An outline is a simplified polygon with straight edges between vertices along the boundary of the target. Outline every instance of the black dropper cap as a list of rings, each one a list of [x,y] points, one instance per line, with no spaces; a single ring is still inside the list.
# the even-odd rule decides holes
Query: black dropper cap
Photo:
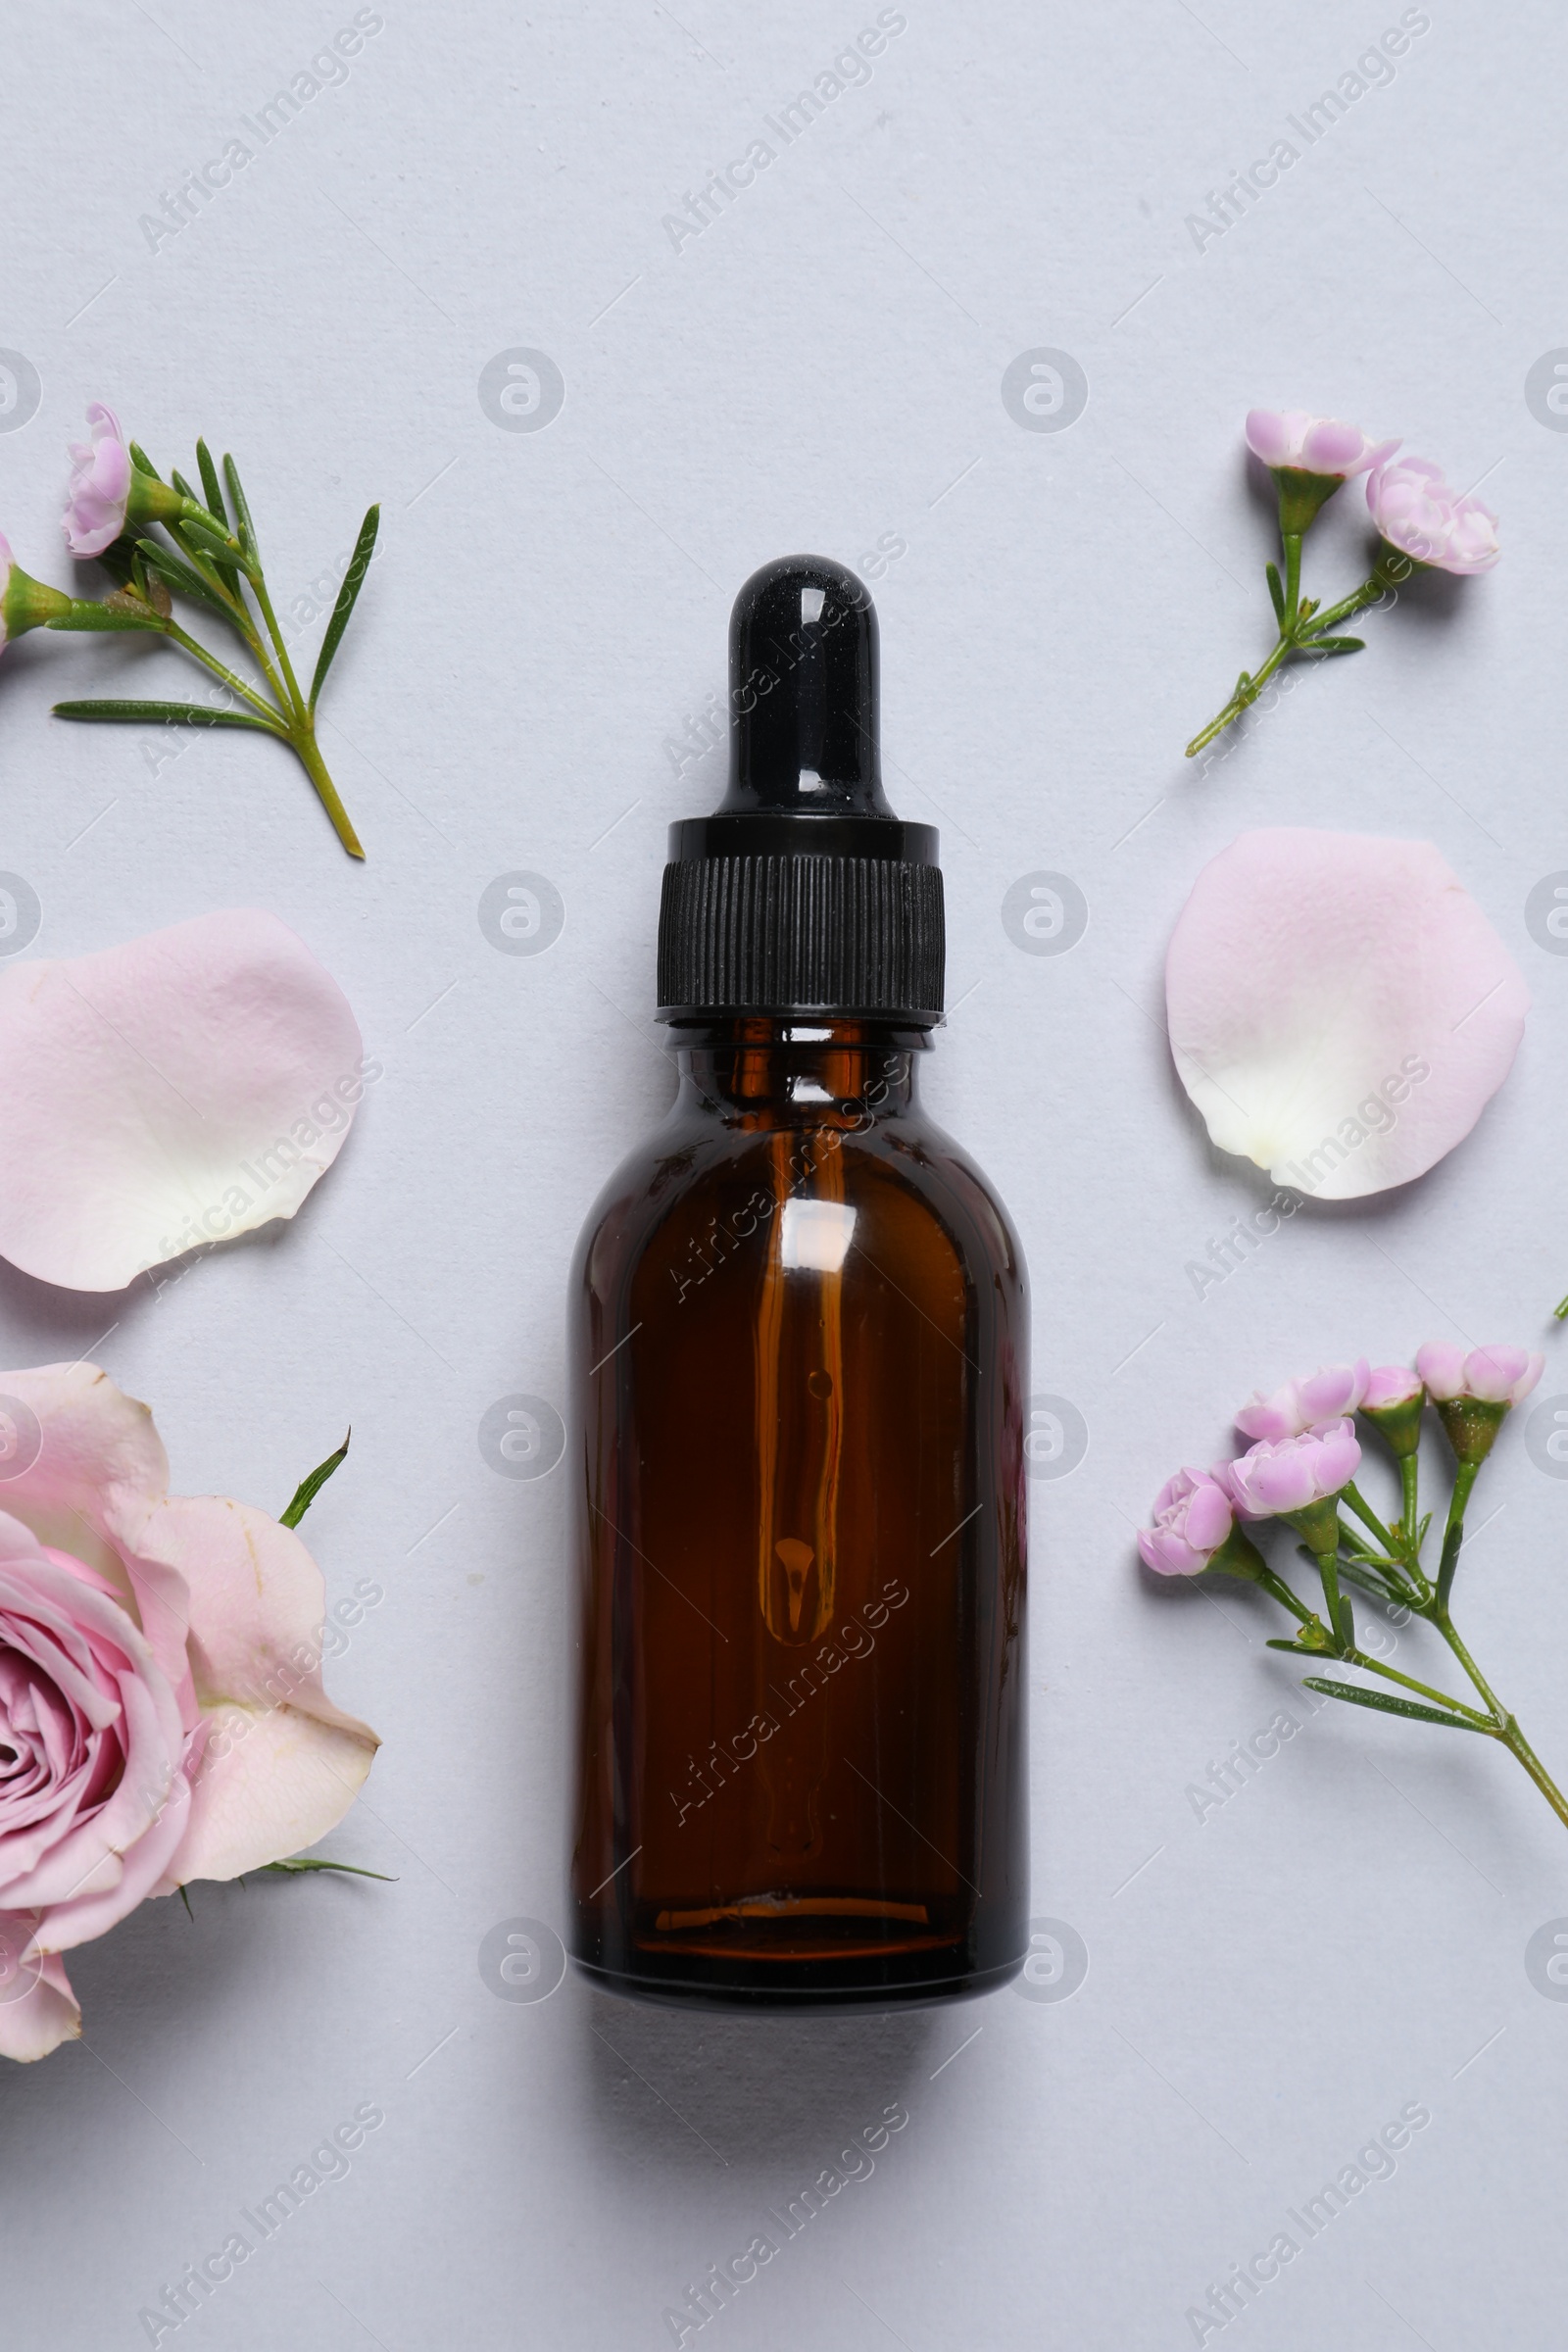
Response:
[[[871,595],[854,573],[827,559],[800,555],[775,561],[751,575],[736,599],[730,625],[730,775],[726,796],[714,814],[671,825],[660,926],[659,1018],[675,1021],[743,1013],[861,1015],[927,1027],[942,1017],[945,918],[936,828],[896,818],[879,778],[878,626]]]

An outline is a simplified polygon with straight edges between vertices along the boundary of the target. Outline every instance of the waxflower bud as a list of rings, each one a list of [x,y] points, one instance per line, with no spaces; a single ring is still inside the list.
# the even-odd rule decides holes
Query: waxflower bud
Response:
[[[1298,535],[1308,528],[1325,502],[1350,477],[1385,463],[1398,447],[1397,439],[1375,445],[1358,427],[1305,413],[1252,410],[1245,419],[1248,446],[1269,466],[1277,488],[1281,534]]]
[[[1212,1556],[1232,1532],[1233,1510],[1222,1489],[1202,1472],[1181,1470],[1161,1490],[1154,1504],[1152,1529],[1138,1531],[1138,1547],[1146,1565],[1158,1574],[1198,1574],[1209,1565]]]
[[[71,554],[80,559],[99,557],[129,527],[198,518],[226,538],[223,525],[188,498],[136,464],[114,412],[102,403],[93,403],[86,412],[92,442],[71,445],[73,465],[64,527]]]
[[[0,533],[0,649],[16,637],[72,612],[72,598],[30,577],[15,563],[9,544]]]
[[[1237,1525],[1229,1497],[1217,1481],[1202,1471],[1178,1470],[1156,1496],[1152,1529],[1140,1531],[1136,1542],[1146,1566],[1161,1575],[1195,1575],[1215,1567],[1256,1582],[1265,1565],[1254,1546]]]
[[[1507,1411],[1532,1392],[1544,1374],[1544,1355],[1498,1344],[1471,1349],[1468,1353],[1451,1343],[1429,1343],[1417,1352],[1416,1366],[1435,1404],[1457,1462],[1478,1465],[1487,1457]]]
[[[1354,1476],[1360,1461],[1360,1448],[1349,1420],[1341,1419],[1319,1430],[1274,1442],[1261,1440],[1237,1460],[1214,1466],[1213,1479],[1225,1492],[1240,1517],[1252,1521],[1277,1515],[1293,1524],[1320,1503],[1333,1501]]]
[[[1500,557],[1495,514],[1472,495],[1454,493],[1436,465],[1418,458],[1379,464],[1367,478],[1367,506],[1382,539],[1390,546],[1417,564],[1464,576],[1494,567]]]
[[[1370,1372],[1359,1411],[1376,1426],[1396,1456],[1402,1459],[1418,1452],[1425,1391],[1422,1381],[1405,1367],[1381,1367]]]
[[[1235,1426],[1252,1441],[1279,1442],[1339,1421],[1358,1408],[1370,1375],[1364,1356],[1351,1365],[1330,1366],[1289,1382],[1267,1397],[1258,1393],[1235,1415]]]

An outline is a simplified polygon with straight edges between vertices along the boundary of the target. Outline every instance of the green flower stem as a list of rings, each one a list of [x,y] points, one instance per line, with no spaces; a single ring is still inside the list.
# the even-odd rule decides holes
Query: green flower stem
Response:
[[[296,713],[267,647],[243,599],[235,592],[225,597],[233,609],[233,624],[253,655],[279,712],[292,720]],[[260,595],[255,576],[247,572],[253,593]]]
[[[1378,1675],[1452,1711],[1495,1737],[1501,1737],[1496,1719],[1452,1696],[1375,1659],[1351,1646],[1342,1653],[1345,1662]]]
[[[1415,560],[1383,543],[1366,581],[1340,603],[1314,615],[1310,635],[1318,636],[1333,630],[1341,622],[1379,601],[1389,591],[1406,582],[1418,567]]]
[[[1439,1710],[1443,1719],[1494,1740],[1513,1755],[1562,1823],[1568,1827],[1568,1796],[1550,1775],[1511,1713],[1503,1707],[1452,1623],[1448,1597],[1463,1539],[1466,1509],[1494,1425],[1482,1410],[1482,1400],[1468,1399],[1469,1417],[1451,1414],[1444,1422],[1457,1458],[1437,1583],[1430,1582],[1421,1565],[1418,1454],[1400,1454],[1401,1509],[1396,1534],[1386,1528],[1350,1482],[1335,1497],[1281,1515],[1314,1557],[1322,1582],[1327,1622],[1308,1612],[1241,1528],[1234,1529],[1212,1563],[1264,1588],[1297,1621],[1292,1638],[1269,1642],[1270,1648],[1320,1662],[1336,1659]],[[1360,1538],[1338,1514],[1341,1502],[1367,1526],[1409,1572],[1410,1584],[1390,1594],[1437,1629],[1473,1688],[1479,1707],[1378,1659],[1356,1646],[1350,1614],[1341,1599],[1339,1551],[1346,1545],[1345,1573],[1354,1583],[1363,1579]],[[1346,1694],[1360,1686],[1319,1686]],[[1377,1563],[1368,1552],[1366,1559],[1374,1568],[1392,1568],[1394,1560]],[[1361,1689],[1363,1704],[1377,1695]]]
[[[1417,1557],[1418,1497],[1419,1484],[1419,1456],[1416,1450],[1399,1458],[1401,1485],[1401,1531],[1403,1536],[1405,1556],[1420,1580],[1424,1584]]]
[[[270,600],[259,570],[246,572],[276,652],[277,668],[242,599],[228,590],[220,575],[172,528],[171,534],[231,610],[233,624],[255,659],[273,699],[271,704],[253,691],[193,638],[170,620],[165,632],[250,705],[275,732],[290,744],[322,803],[345,851],[363,860],[365,852],[328,771],[316,735],[314,717],[300,690]]]
[[[160,514],[155,517],[183,545],[188,545],[189,536],[182,527],[193,521],[203,524],[213,534],[223,533],[223,559],[231,564],[254,583],[261,571],[258,560],[245,552],[239,541],[222,520],[193,501],[183,498],[176,515]],[[210,536],[201,540],[210,558],[214,551]]]
[[[1302,1625],[1310,1621],[1311,1614],[1282,1578],[1273,1570],[1240,1525],[1236,1525],[1209,1562],[1210,1568],[1250,1582],[1265,1590]]]
[[[1391,1558],[1397,1557],[1397,1547],[1395,1538],[1365,1502],[1354,1484],[1348,1482],[1343,1491],[1344,1499],[1354,1513],[1379,1541]]]
[[[1282,542],[1286,559],[1285,597],[1285,615],[1281,630],[1282,641],[1293,639],[1298,620],[1302,532],[1282,532]]]
[[[1262,687],[1295,650],[1295,639],[1282,633],[1264,663],[1255,674],[1241,673],[1236,690],[1225,707],[1186,747],[1186,758],[1195,757],[1239,717],[1257,699]]]
[[[1443,1636],[1490,1710],[1494,1734],[1512,1752],[1560,1818],[1568,1825],[1568,1801],[1540,1760],[1512,1715],[1504,1710],[1478,1667],[1452,1622],[1444,1596],[1425,1613]]]
[[[1265,1568],[1255,1581],[1302,1624],[1308,1623],[1312,1613],[1300,1601],[1284,1580],[1273,1571]]]
[[[1343,1640],[1340,1627],[1342,1599],[1338,1571],[1337,1546],[1333,1551],[1327,1549],[1315,1553],[1323,1587],[1330,1630],[1337,1640]]]
[[[1259,671],[1250,675],[1244,671],[1228,704],[1186,747],[1186,757],[1194,758],[1255,703],[1262,686],[1293,654],[1311,655],[1319,640],[1331,633],[1342,621],[1380,600],[1389,590],[1406,581],[1417,567],[1415,561],[1383,543],[1368,578],[1350,595],[1324,611],[1299,600],[1301,533],[1281,534],[1286,558],[1285,612],[1277,642]]]
[[[318,745],[312,716],[307,711],[297,725],[289,729],[288,739],[317,791],[344,848],[351,857],[364,859],[365,852],[328,772]]]
[[[250,640],[255,636],[248,612],[236,590],[231,587],[220,569],[209,543],[194,539],[182,530],[178,522],[165,525],[182,555],[223,604],[237,628]]]
[[[310,701],[303,693],[267,585],[247,501],[231,457],[224,457],[220,475],[204,441],[196,449],[205,504],[177,472],[166,483],[136,443],[130,443],[131,478],[122,537],[106,559],[121,586],[100,602],[83,602],[37,584],[12,564],[5,572],[0,641],[40,625],[67,631],[139,630],[162,635],[198,662],[241,707],[208,711],[193,704],[116,699],[56,705],[66,718],[241,726],[262,730],[288,744],[304,767],[347,854],[361,859],[366,855],[327,769],[316,732],[314,700],[345,629],[375,545],[379,509],[373,505],[362,525],[352,564],[328,623]],[[256,684],[244,679],[172,619],[172,593],[199,601],[232,626],[255,665]]]
[[[1464,1513],[1480,1468],[1480,1462],[1458,1462],[1446,1527],[1437,1587],[1438,1604],[1446,1611],[1462,1545]]]
[[[256,693],[194,638],[171,619],[164,623],[164,633],[199,662],[230,690],[247,702],[273,731],[283,735],[287,732],[274,706]]]
[[[1568,1801],[1546,1771],[1520,1730],[1515,1719],[1510,1715],[1504,1717],[1498,1736],[1518,1760],[1560,1819],[1568,1826]]]
[[[1457,1632],[1446,1603],[1440,1600],[1427,1613],[1460,1663],[1493,1716],[1500,1724],[1504,1719],[1504,1711]]]
[[[287,694],[287,703],[294,716],[302,722],[307,716],[307,709],[263,577],[259,566],[251,584],[273,644]],[[329,777],[326,789],[331,790]],[[320,772],[325,775],[324,766]],[[279,700],[285,699],[280,693]],[[363,856],[363,851],[355,853]]]

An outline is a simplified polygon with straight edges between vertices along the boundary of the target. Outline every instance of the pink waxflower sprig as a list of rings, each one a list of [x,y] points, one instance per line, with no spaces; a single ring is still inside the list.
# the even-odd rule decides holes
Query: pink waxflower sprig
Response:
[[[1396,1691],[1308,1675],[1305,1689],[1385,1713],[1491,1737],[1513,1754],[1566,1825],[1568,1802],[1508,1712],[1501,1706],[1454,1626],[1448,1605],[1463,1542],[1466,1509],[1479,1473],[1509,1411],[1533,1391],[1544,1372],[1544,1356],[1500,1344],[1467,1349],[1440,1341],[1419,1349],[1413,1371],[1397,1365],[1372,1369],[1365,1357],[1291,1381],[1270,1396],[1256,1395],[1235,1415],[1239,1431],[1254,1442],[1236,1459],[1175,1474],[1156,1498],[1153,1526],[1137,1537],[1141,1557],[1158,1575],[1193,1575],[1221,1569],[1267,1591],[1297,1621],[1291,1639],[1269,1641],[1270,1648],[1353,1667],[1397,1687]],[[1358,1644],[1348,1584],[1431,1623],[1455,1655],[1482,1704],[1457,1698],[1366,1653]],[[1419,1508],[1419,1453],[1425,1406],[1434,1406],[1454,1463],[1438,1571],[1429,1578],[1421,1558],[1431,1517]],[[1322,1609],[1308,1608],[1260,1551],[1250,1532],[1273,1519],[1298,1534],[1318,1567]],[[1357,1415],[1381,1437],[1399,1471],[1400,1508],[1388,1524],[1373,1510],[1354,1483],[1363,1458],[1352,1416]]]
[[[1396,459],[1397,439],[1374,443],[1356,426],[1299,412],[1252,411],[1246,416],[1247,445],[1270,469],[1276,488],[1285,578],[1272,561],[1264,568],[1278,638],[1256,673],[1242,672],[1225,708],[1187,745],[1186,757],[1193,759],[1253,704],[1271,675],[1294,657],[1316,659],[1362,651],[1364,640],[1338,633],[1345,621],[1380,600],[1423,567],[1465,576],[1491,569],[1500,558],[1495,515],[1472,495],[1453,492],[1435,464],[1420,458]],[[1380,541],[1369,576],[1355,591],[1329,607],[1300,595],[1301,542],[1323,506],[1348,479],[1365,475],[1367,505]]]
[[[374,549],[380,509],[368,509],[326,629],[308,695],[300,686],[268,588],[250,512],[233,459],[224,455],[220,475],[203,440],[196,445],[202,496],[175,470],[166,484],[137,444],[124,438],[114,411],[97,402],[86,411],[91,441],[72,446],[73,466],[64,528],[72,556],[102,561],[119,584],[104,600],[78,599],[34,580],[17,565],[7,542],[0,536],[0,646],[38,626],[66,632],[136,632],[163,637],[203,665],[218,683],[219,695],[206,705],[121,699],[65,702],[54,706],[55,714],[70,719],[238,728],[265,733],[287,745],[300,760],[350,856],[365,854],[321,756],[316,725],[318,696],[358,597]],[[241,677],[174,620],[172,599],[177,594],[217,614],[237,633],[249,657],[251,675]]]

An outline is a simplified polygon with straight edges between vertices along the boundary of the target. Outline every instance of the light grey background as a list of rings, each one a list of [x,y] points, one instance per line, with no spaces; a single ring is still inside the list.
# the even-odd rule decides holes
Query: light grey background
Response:
[[[668,2343],[662,2313],[895,2099],[911,2122],[703,2335],[726,2346],[1115,2348],[1195,2342],[1189,2310],[1410,2101],[1432,2122],[1222,2336],[1264,2352],[1560,2342],[1566,2005],[1532,1986],[1526,1940],[1568,1907],[1565,1834],[1500,1752],[1330,1709],[1201,1823],[1187,1788],[1288,1700],[1297,1679],[1244,1590],[1158,1592],[1134,1569],[1130,1534],[1173,1466],[1212,1458],[1250,1387],[1357,1351],[1397,1359],[1429,1335],[1546,1345],[1545,1397],[1568,1389],[1551,1304],[1568,1284],[1568,965],[1526,932],[1527,893],[1567,861],[1561,725],[1567,441],[1526,406],[1526,371],[1567,339],[1560,12],[1432,2],[1430,30],[1233,227],[1199,250],[1185,221],[1400,18],[1394,0],[1265,11],[1228,0],[977,8],[906,0],[906,30],[708,228],[674,248],[662,220],[877,17],[868,0],[535,8],[394,1],[354,64],[157,251],[140,222],[353,19],[349,5],[6,8],[3,343],[37,368],[42,405],[0,444],[0,520],[27,567],[62,583],[63,446],[100,396],[166,466],[204,432],[242,460],[274,585],[290,597],[345,558],[365,505],[383,500],[383,543],[328,696],[327,751],[370,861],[348,863],[293,763],[247,740],[63,726],[53,696],[190,690],[173,655],[35,635],[0,665],[0,857],[43,901],[36,954],[74,955],[228,905],[275,909],[335,972],[384,1066],[340,1161],[294,1223],[209,1255],[164,1293],[75,1298],[0,1270],[0,1363],[95,1356],[155,1409],[179,1488],[280,1504],[352,1418],[355,1451],[307,1525],[334,1596],[368,1574],[388,1588],[328,1681],[386,1740],[365,1798],[326,1846],[398,1882],[263,1882],[156,1904],[72,1960],[87,2042],[2,2080],[6,2336],[88,2352],[148,2340],[137,2315],[367,2099],[387,2122],[174,2337],[240,2352]],[[575,1229],[671,1084],[649,1010],[664,826],[717,799],[723,759],[670,753],[722,683],[727,605],[757,563],[801,547],[862,564],[880,542],[888,778],[896,807],[943,828],[954,1014],[923,1073],[930,1105],[998,1181],[1034,1275],[1036,1387],[1072,1400],[1090,1431],[1082,1465],[1033,1488],[1034,1908],[1082,1936],[1091,1965],[1076,1995],[885,2020],[772,2024],[670,2017],[563,1987],[542,2004],[495,1998],[477,1955],[501,1922],[561,1919],[568,1675],[563,1480],[504,1481],[479,1454],[480,1417],[510,1391],[563,1402],[563,1287]],[[1403,1195],[1306,1212],[1200,1302],[1186,1268],[1267,1180],[1212,1153],[1170,1074],[1159,1008],[1162,945],[1195,873],[1246,825],[1379,829],[1437,842],[1521,959],[1536,1003],[1515,1073],[1467,1145]],[[1273,540],[1239,449],[1252,402],[1340,413],[1436,459],[1502,511],[1500,570],[1370,620],[1366,654],[1299,684],[1203,777],[1179,753],[1267,639],[1261,566]],[[1567,1485],[1537,1470],[1515,1427],[1480,1490],[1461,1621],[1549,1762],[1568,1767]],[[481,892],[513,868],[549,876],[566,916],[548,954],[499,955],[478,928]],[[1038,869],[1073,877],[1090,921],[1067,955],[1024,955],[1002,927],[1006,891]],[[1001,398],[1008,364],[1041,346],[1078,361],[1090,401],[1066,431],[1022,430]],[[481,370],[517,347],[552,357],[566,398],[544,430],[502,431],[479,405]],[[1312,583],[1350,585],[1364,539],[1352,490],[1310,543]]]

